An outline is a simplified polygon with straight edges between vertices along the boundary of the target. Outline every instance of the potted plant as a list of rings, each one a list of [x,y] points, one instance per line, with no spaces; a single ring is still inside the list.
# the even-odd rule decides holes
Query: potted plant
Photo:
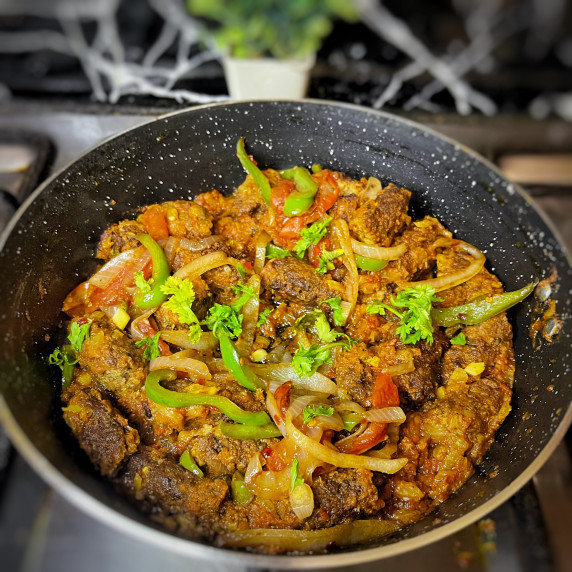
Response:
[[[331,32],[334,19],[355,20],[358,15],[352,0],[187,0],[187,7],[191,15],[205,18],[211,23],[214,40],[223,53],[222,62],[231,97],[247,99],[272,97],[295,98],[304,96],[308,87],[310,72],[315,60],[315,55],[325,37]]]

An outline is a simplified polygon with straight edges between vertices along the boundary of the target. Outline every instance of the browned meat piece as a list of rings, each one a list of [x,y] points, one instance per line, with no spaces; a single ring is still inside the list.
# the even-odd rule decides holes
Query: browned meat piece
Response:
[[[195,202],[179,200],[177,201],[170,201],[160,204],[166,216],[170,236],[182,238],[197,239],[206,237],[211,234],[212,224],[212,218],[209,212]]]
[[[262,284],[263,288],[270,289],[276,298],[280,300],[316,305],[325,300],[339,295],[329,287],[327,281],[323,276],[315,272],[314,268],[296,257],[289,257],[282,259],[274,259],[266,264],[261,275]]]
[[[64,419],[73,432],[81,447],[87,454],[94,465],[98,468],[102,475],[111,477],[115,475],[125,459],[136,451],[139,445],[139,436],[136,430],[130,427],[126,419],[113,407],[109,401],[104,399],[99,391],[88,387],[75,393],[64,409]]]
[[[434,342],[430,344],[423,340],[416,344],[417,351],[413,359],[415,368],[412,372],[394,377],[394,381],[399,389],[401,403],[408,409],[412,406],[415,407],[428,400],[433,400],[435,396],[435,391],[438,385],[441,367],[440,362],[443,352],[448,345],[448,341],[443,332],[436,330],[434,334]]]
[[[193,279],[193,289],[195,293],[195,298],[192,304],[192,309],[200,321],[204,319],[208,311],[213,304],[213,297],[205,281],[200,277]],[[166,308],[162,305],[153,315],[160,329],[181,329],[185,330],[189,329],[189,325],[180,322],[178,314]]]
[[[99,242],[96,257],[107,261],[113,258],[123,251],[130,250],[140,246],[140,242],[136,239],[136,235],[145,232],[144,226],[139,222],[131,220],[125,220],[113,225],[104,231]]]
[[[420,221],[413,222],[401,235],[396,238],[394,245],[405,244],[407,248],[405,254],[395,261],[389,263],[382,273],[385,278],[395,282],[417,280],[428,278],[430,272],[435,265],[438,249],[438,238],[451,238],[451,233],[444,228],[438,220],[432,217],[426,217]]]
[[[129,498],[139,500],[139,505],[145,512],[153,514],[153,518],[172,528],[178,528],[188,536],[197,537],[209,535],[207,531],[201,530],[200,519],[217,514],[220,506],[228,493],[228,486],[225,480],[221,479],[212,480],[198,477],[191,472],[185,469],[165,453],[158,450],[143,446],[139,452],[130,457],[124,470],[115,480],[118,489]]]
[[[231,288],[240,282],[240,276],[237,270],[233,266],[225,265],[203,273],[203,279],[208,287],[211,295],[218,304],[229,305],[236,301],[237,295]]]
[[[326,473],[315,478],[312,485],[314,496],[315,512],[308,522],[311,527],[322,527],[329,522],[334,522],[338,523],[348,519],[360,518],[377,513],[384,505],[383,501],[378,498],[378,490],[372,482],[372,472],[365,469],[338,469]]]
[[[230,256],[231,255],[238,258],[247,257],[253,258],[255,246],[254,239],[260,228],[259,222],[254,218],[247,214],[242,214],[238,216],[224,216],[217,220],[215,224],[215,234],[220,235],[225,239]]]
[[[353,347],[347,351],[340,352],[334,361],[333,366],[333,376],[336,381],[337,385],[349,393],[351,399],[366,407],[369,406],[369,399],[372,393],[375,377],[372,367],[368,365],[368,361],[374,356],[370,353],[363,342]]]
[[[360,205],[354,214],[350,222],[350,230],[357,239],[367,244],[372,245],[388,246],[392,244],[394,238],[411,220],[407,213],[411,192],[391,183],[377,193],[372,193],[365,191],[360,198]]]

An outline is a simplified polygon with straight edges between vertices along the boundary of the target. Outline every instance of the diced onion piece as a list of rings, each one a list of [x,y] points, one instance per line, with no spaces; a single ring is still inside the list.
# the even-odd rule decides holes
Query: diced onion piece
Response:
[[[217,251],[202,256],[192,261],[181,268],[173,275],[178,278],[193,280],[205,272],[229,263],[227,255],[221,251]]]
[[[357,303],[359,286],[359,275],[357,266],[353,252],[351,238],[346,220],[340,219],[335,219],[332,224],[332,235],[337,238],[338,245],[344,252],[342,259],[344,265],[348,271],[345,281],[345,294],[346,300],[350,305],[347,311],[343,313],[345,322],[350,317]]]
[[[242,326],[242,331],[236,342],[236,347],[239,355],[242,357],[248,356],[251,352],[254,341],[259,312],[260,277],[256,274],[253,274],[248,281],[246,285],[254,291],[255,296],[250,297],[243,307],[242,312],[243,317]]]
[[[386,407],[384,408],[367,410],[364,416],[369,422],[384,423],[403,423],[406,419],[405,413],[403,411],[400,407]]]
[[[248,485],[258,474],[262,472],[262,465],[260,455],[259,453],[255,453],[250,459],[246,468],[244,476],[244,482]]]
[[[271,546],[277,546],[286,551],[294,551],[307,552],[323,550],[329,546],[335,545],[340,547],[361,544],[390,534],[396,531],[399,527],[394,521],[373,519],[355,521],[317,530],[275,529],[251,529],[232,532],[223,536],[226,545],[236,547]]]
[[[255,243],[255,252],[254,271],[256,274],[260,274],[264,267],[266,259],[266,248],[271,239],[270,235],[266,231],[262,231],[256,238]]]
[[[341,468],[363,468],[385,473],[390,474],[396,473],[407,464],[407,459],[378,459],[365,456],[350,454],[345,454],[327,447],[313,440],[295,427],[288,414],[285,423],[287,433],[296,443],[299,446],[315,457],[325,462]]]
[[[126,327],[130,320],[130,315],[124,308],[120,307],[114,312],[112,319],[113,323],[115,324],[118,329],[122,330]]]
[[[146,250],[143,246],[138,248],[127,250],[117,255],[102,266],[94,275],[89,278],[89,282],[96,287],[104,289],[118,276],[124,267],[143,255]]]
[[[293,367],[289,364],[250,364],[251,369],[260,377],[266,381],[279,383],[280,385],[288,381],[292,381],[293,385],[298,388],[302,388],[307,390],[325,394],[336,395],[339,393],[339,388],[331,379],[317,372],[310,376],[306,377],[300,377],[294,371]]]
[[[406,251],[406,245],[402,244],[391,247],[387,247],[369,246],[352,238],[351,241],[353,252],[362,256],[378,260],[383,260],[387,261],[399,259]]]
[[[176,354],[169,356],[163,356],[152,359],[149,363],[149,370],[152,371],[159,369],[169,369],[177,371],[182,371],[187,373],[191,379],[195,380],[202,379],[211,379],[211,374],[207,366],[202,362],[192,358],[176,357]]]
[[[414,372],[415,368],[413,357],[409,359],[400,363],[385,367],[381,372],[388,374],[392,376],[396,376],[404,374]]]
[[[291,490],[289,495],[291,507],[296,516],[302,521],[311,516],[314,508],[314,497],[313,492],[309,485],[305,483],[303,483],[296,486]]]
[[[188,330],[161,330],[161,339],[170,344],[172,344],[182,348],[196,350],[201,352],[214,350],[218,345],[218,341],[212,332],[202,332],[200,340],[196,342],[191,342]]]
[[[401,289],[412,287],[416,287],[421,285],[434,287],[436,293],[437,292],[452,288],[467,281],[480,272],[484,265],[486,259],[482,252],[474,246],[459,240],[457,246],[469,253],[475,259],[468,266],[458,271],[442,276],[436,278],[413,282],[409,282],[399,285]]]

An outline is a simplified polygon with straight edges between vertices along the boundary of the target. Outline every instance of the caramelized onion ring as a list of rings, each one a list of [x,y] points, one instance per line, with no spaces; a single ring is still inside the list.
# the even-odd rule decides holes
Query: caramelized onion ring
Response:
[[[369,246],[352,238],[351,241],[353,252],[362,256],[378,260],[384,260],[388,261],[392,260],[396,260],[404,254],[406,250],[406,245],[402,244],[392,247],[387,247]]]
[[[192,261],[181,268],[173,275],[178,278],[193,280],[202,274],[207,271],[229,263],[227,256],[223,251],[217,251],[202,256]]]

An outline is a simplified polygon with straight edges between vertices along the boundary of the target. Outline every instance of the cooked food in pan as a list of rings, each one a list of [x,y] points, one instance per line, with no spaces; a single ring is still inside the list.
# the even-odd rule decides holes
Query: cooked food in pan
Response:
[[[240,139],[236,153],[249,175],[228,198],[215,190],[198,195],[193,201],[177,200],[143,207],[136,219],[117,222],[102,233],[96,256],[104,265],[66,297],[62,308],[71,318],[68,343],[49,357],[63,372],[63,417],[96,469],[156,521],[188,538],[269,553],[319,551],[378,538],[423,517],[465,483],[494,440],[495,433],[509,412],[514,372],[512,330],[504,311],[528,296],[534,285],[504,294],[500,281],[484,267],[485,258],[478,248],[456,237],[433,216],[414,221],[408,213],[410,191],[372,177],[358,180],[319,166],[260,170]]]

